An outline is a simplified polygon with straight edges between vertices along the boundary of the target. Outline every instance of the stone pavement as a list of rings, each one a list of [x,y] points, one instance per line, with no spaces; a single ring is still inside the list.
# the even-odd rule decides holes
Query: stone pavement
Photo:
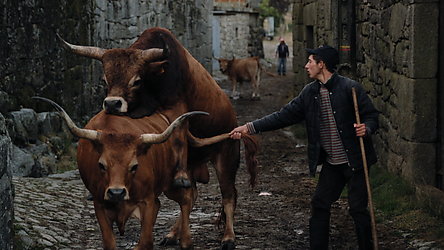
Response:
[[[16,232],[23,241],[24,249],[40,247],[50,249],[97,249],[101,247],[100,230],[96,221],[92,202],[86,200],[87,191],[84,186],[77,171],[70,171],[63,174],[55,175],[45,178],[14,178],[13,181],[15,188],[15,218]],[[100,243],[97,246],[94,242]],[[87,238],[83,237],[88,234]],[[88,244],[88,248],[84,247]]]
[[[101,249],[102,245],[100,229],[95,216],[92,201],[85,200],[88,193],[81,180],[78,170],[74,170],[44,178],[13,178],[15,189],[15,223],[16,233],[20,238],[22,242],[19,249]],[[161,200],[162,206],[157,219],[154,236],[156,245],[168,231],[179,212],[179,206],[162,195]],[[127,224],[125,236],[117,236],[118,249],[131,249],[136,245],[141,224],[135,219],[130,219]],[[207,221],[203,226],[214,227],[211,221],[214,214],[205,213],[198,211],[193,211],[192,217],[199,217],[200,222]],[[192,225],[192,231],[202,226]]]

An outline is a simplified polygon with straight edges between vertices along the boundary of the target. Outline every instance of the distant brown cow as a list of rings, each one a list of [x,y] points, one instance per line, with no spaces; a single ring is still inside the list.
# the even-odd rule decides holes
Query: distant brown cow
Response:
[[[250,81],[252,88],[252,99],[260,99],[259,87],[260,83],[261,72],[260,57],[250,57],[248,58],[244,58],[238,59],[234,58],[230,60],[221,58],[217,59],[219,62],[220,70],[223,74],[227,75],[232,85],[232,99],[238,99],[241,93],[237,91],[237,84],[246,81]]]
[[[108,92],[103,105],[106,112],[137,117],[141,117],[165,110],[175,110],[174,116],[193,110],[200,110],[210,113],[210,117],[196,116],[189,119],[189,129],[193,135],[200,138],[205,138],[229,132],[237,126],[236,115],[228,97],[205,69],[179,42],[170,31],[162,28],[152,28],[144,31],[136,42],[126,49],[104,49],[96,47],[77,46],[64,42],[65,47],[74,53],[102,61],[104,74]],[[188,169],[177,173],[186,172],[190,175],[189,170],[201,169],[199,178],[203,182],[208,181],[208,173],[207,164],[210,160],[215,168],[222,196],[222,205],[221,218],[225,219],[225,230],[222,240],[222,247],[230,249],[234,247],[234,215],[237,199],[237,191],[235,185],[236,175],[240,160],[240,143],[235,140],[226,140],[210,146],[199,148],[188,147]],[[250,185],[255,183],[257,161],[252,157],[256,150],[254,146],[244,151],[251,156],[246,158],[247,168],[250,173]],[[174,178],[180,182],[181,178],[180,174]]]

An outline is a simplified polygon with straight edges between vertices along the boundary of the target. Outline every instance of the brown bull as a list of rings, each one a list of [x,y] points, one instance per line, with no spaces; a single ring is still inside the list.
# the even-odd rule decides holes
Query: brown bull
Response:
[[[141,222],[141,230],[139,242],[135,249],[153,249],[153,229],[160,205],[158,196],[162,193],[179,204],[181,209],[181,215],[177,225],[173,226],[172,231],[178,234],[173,237],[171,232],[167,237],[166,242],[180,239],[180,248],[188,248],[193,247],[189,225],[189,216],[197,196],[196,186],[194,180],[191,188],[174,188],[172,182],[175,168],[181,164],[186,164],[187,156],[187,140],[194,146],[199,147],[215,143],[230,137],[226,134],[206,139],[195,138],[187,132],[186,126],[179,127],[188,116],[204,112],[189,112],[179,117],[170,124],[163,114],[156,113],[151,116],[140,119],[134,119],[124,116],[109,115],[102,111],[91,119],[83,130],[78,128],[62,108],[55,103],[45,98],[37,98],[51,103],[58,109],[73,134],[81,138],[78,145],[77,161],[80,174],[85,185],[93,197],[95,211],[102,233],[104,249],[116,249],[116,241],[112,230],[113,224],[117,224],[119,232],[123,235],[126,221],[132,216],[139,218]]]
[[[230,60],[221,58],[218,59],[220,71],[224,74],[228,76],[229,81],[231,81],[232,87],[232,99],[238,99],[241,93],[237,91],[237,85],[245,81],[250,81],[252,88],[252,99],[260,99],[259,89],[261,72],[260,57],[250,57],[248,58],[244,58],[238,59],[234,58]]]
[[[72,45],[63,41],[66,48],[79,55],[100,60],[103,65],[104,74],[103,78],[107,84],[108,93],[104,101],[104,108],[107,112],[127,115],[133,117],[141,117],[168,109],[175,111],[173,116],[194,110],[200,110],[210,113],[211,117],[198,116],[190,118],[189,123],[190,130],[193,135],[202,138],[210,137],[229,132],[237,126],[236,115],[228,97],[205,69],[178,41],[169,30],[161,28],[152,28],[143,32],[137,41],[127,49],[106,49]],[[199,148],[189,148],[188,161],[188,168],[178,172],[187,172],[188,178],[192,178],[190,170],[200,169],[199,181],[208,183],[208,176],[207,162],[211,161],[216,170],[222,196],[222,209],[221,218],[225,219],[225,229],[222,241],[224,248],[234,248],[235,235],[233,226],[237,197],[237,192],[235,186],[236,173],[239,166],[240,154],[240,145],[238,141],[232,140],[226,140],[215,145]],[[250,173],[250,184],[255,183],[257,161],[252,156],[257,148],[253,147],[246,149],[248,169]]]

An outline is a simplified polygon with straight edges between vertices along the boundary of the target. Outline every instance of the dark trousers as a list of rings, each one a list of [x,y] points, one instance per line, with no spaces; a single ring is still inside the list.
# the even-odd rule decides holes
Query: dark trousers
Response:
[[[349,213],[353,218],[358,241],[359,249],[372,249],[372,241],[370,216],[368,210],[368,198],[364,173],[363,169],[353,171],[347,164],[339,165],[332,165],[325,163],[322,168],[316,190],[311,200],[312,212],[310,220],[310,249],[328,249],[329,239],[330,213],[331,205],[338,200],[343,189],[347,184],[348,192]]]

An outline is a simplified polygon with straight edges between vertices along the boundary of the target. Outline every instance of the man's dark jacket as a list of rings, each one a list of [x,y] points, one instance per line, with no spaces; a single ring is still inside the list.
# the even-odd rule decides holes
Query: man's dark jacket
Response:
[[[277,48],[277,51],[279,58],[285,58],[289,56],[289,51],[288,46],[284,43],[280,43]]]
[[[330,80],[324,85],[329,91],[332,110],[340,137],[348,158],[349,165],[353,168],[357,169],[362,168],[362,157],[360,149],[359,139],[356,135],[354,124],[356,121],[352,93],[353,86],[356,91],[361,123],[365,123],[367,131],[364,137],[364,142],[367,162],[368,166],[374,164],[377,160],[376,154],[372,143],[371,136],[378,128],[378,117],[379,113],[374,107],[371,101],[360,84],[350,79],[334,73]],[[279,129],[305,120],[308,137],[308,154],[310,174],[314,176],[317,165],[324,163],[326,158],[325,153],[320,144],[320,87],[322,83],[316,80],[305,86],[299,95],[280,110],[257,120],[252,122],[257,133]]]

